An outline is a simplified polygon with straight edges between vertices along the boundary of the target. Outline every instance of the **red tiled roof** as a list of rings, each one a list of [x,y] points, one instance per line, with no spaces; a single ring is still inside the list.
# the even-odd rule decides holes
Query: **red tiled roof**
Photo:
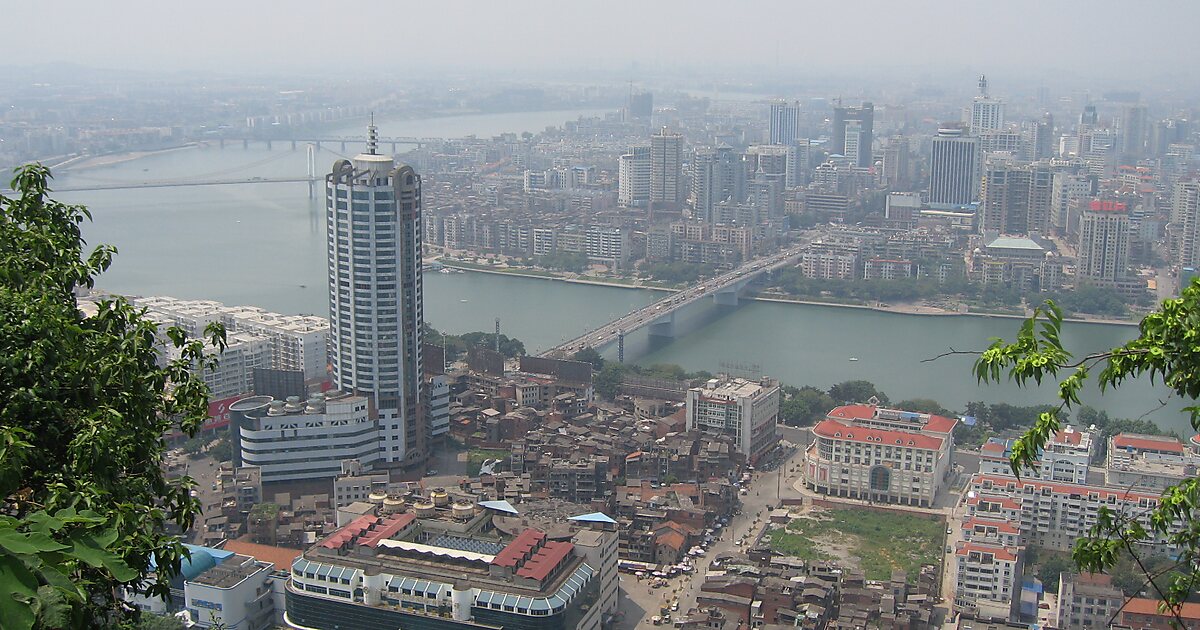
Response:
[[[1055,435],[1053,442],[1055,443],[1062,444],[1079,445],[1082,440],[1082,432],[1075,430],[1070,431],[1060,430]]]
[[[365,531],[379,520],[376,516],[368,514],[360,517],[338,530],[321,544],[322,547],[336,549],[340,547]]]
[[[277,570],[289,570],[294,559],[304,552],[298,549],[293,549],[244,541],[234,539],[225,541],[222,548],[227,551],[256,558],[261,561],[272,562]]]
[[[1121,433],[1112,438],[1113,446],[1117,448],[1132,448],[1139,451],[1152,451],[1182,453],[1184,448],[1177,439],[1164,436],[1144,436]]]
[[[943,438],[934,436],[901,431],[894,431],[858,426],[851,426],[832,419],[825,419],[813,428],[813,433],[819,436],[832,439],[875,444],[935,450],[942,448]]]
[[[499,566],[513,568],[517,567],[527,554],[545,540],[546,536],[542,531],[530,528],[523,531],[498,554],[494,557],[492,564]]]
[[[853,420],[874,418],[877,407],[864,404],[851,404],[836,407],[827,414],[827,418]],[[931,414],[923,429],[927,431],[947,434],[952,432],[959,420]]]
[[[416,519],[416,515],[412,513],[404,513],[393,516],[388,520],[379,525],[377,529],[371,532],[357,541],[357,545],[372,547],[377,547],[381,541],[389,538],[410,525]]]
[[[540,581],[545,579],[570,553],[574,547],[573,543],[556,541],[549,541],[544,544],[533,557],[526,561],[516,573],[516,575]]]
[[[985,453],[989,455],[996,453],[1002,454],[1006,451],[1004,444],[996,442],[987,442],[980,448],[981,455]]]
[[[1010,561],[1014,561],[1017,559],[1016,550],[1000,546],[983,543],[969,542],[959,543],[956,553],[959,556],[965,556],[971,551],[993,554],[996,559]]]
[[[1159,600],[1143,598],[1132,598],[1125,603],[1121,614],[1131,614],[1153,615],[1162,616],[1165,620],[1171,618],[1171,613],[1158,613]],[[1200,604],[1196,603],[1184,603],[1180,611],[1180,617],[1186,619],[1200,619]]]
[[[1003,508],[1017,510],[1021,509],[1020,503],[1011,498],[1006,497],[988,496],[978,496],[968,499],[967,504],[975,506],[982,502],[997,503]]]
[[[1117,500],[1131,500],[1136,501],[1144,498],[1156,501],[1160,498],[1160,494],[1140,493],[1127,490],[1120,490],[1109,488],[1059,482],[1052,482],[1036,479],[1027,479],[1017,480],[1012,477],[995,475],[977,474],[971,480],[972,485],[981,485],[985,480],[993,482],[992,492],[1005,492],[1007,484],[1011,483],[1015,484],[1015,492],[1022,492],[1025,485],[1032,485],[1033,490],[1036,494],[1046,487],[1050,488],[1052,493],[1059,494],[1077,494],[1086,495],[1090,493],[1096,493],[1101,500],[1106,500],[1110,496],[1115,496]]]
[[[853,404],[836,407],[827,414],[827,418],[862,419],[872,418],[874,416],[875,408],[874,406],[862,404]]]
[[[996,528],[998,532],[1011,534],[1015,534],[1019,533],[1019,529],[1009,521],[1001,521],[982,518],[974,516],[963,521],[961,529],[974,530],[976,526],[985,527],[992,527]]]
[[[657,540],[657,544],[661,545],[665,545],[677,550],[681,549],[685,543],[685,538],[677,532],[673,531],[669,531],[658,536]]]

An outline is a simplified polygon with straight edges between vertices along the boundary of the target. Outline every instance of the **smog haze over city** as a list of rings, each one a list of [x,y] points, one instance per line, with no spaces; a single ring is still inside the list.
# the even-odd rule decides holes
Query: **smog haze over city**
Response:
[[[1166,627],[1129,567],[1108,582],[1058,566],[1104,507],[1140,510],[1200,467],[1200,446],[1186,404],[1159,380],[1134,377],[1104,391],[1088,380],[1077,403],[1063,404],[1055,380],[979,382],[974,362],[995,338],[1011,339],[1050,301],[1063,317],[1044,336],[1082,358],[1138,338],[1138,324],[1193,284],[1200,261],[1200,3],[1123,1],[593,2],[46,1],[5,6],[0,53],[0,170],[48,167],[52,199],[89,208],[83,239],[117,247],[111,266],[62,310],[89,318],[126,299],[157,325],[165,362],[176,325],[194,336],[220,322],[229,335],[215,367],[179,368],[208,385],[210,410],[197,435],[171,429],[161,468],[198,502],[191,561],[165,603],[127,585],[121,596],[140,610],[235,628],[563,628],[631,630],[666,624],[687,630],[798,627],[906,629]],[[1018,483],[1008,462],[1025,430],[1056,412],[1060,423]],[[37,228],[8,209],[38,207],[4,178],[0,226],[19,234]],[[1178,549],[1159,539],[1148,564],[1161,568]],[[1079,617],[1080,596],[1112,604]]]

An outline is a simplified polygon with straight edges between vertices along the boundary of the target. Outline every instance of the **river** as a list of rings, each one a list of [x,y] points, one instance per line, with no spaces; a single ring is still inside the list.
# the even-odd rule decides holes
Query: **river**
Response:
[[[120,250],[111,269],[99,281],[100,288],[125,294],[162,295],[256,305],[286,313],[326,313],[324,222],[321,200],[309,200],[305,183],[270,184],[96,191],[60,194],[61,200],[89,205],[95,221],[84,228],[88,242],[113,244]],[[1019,322],[1003,318],[901,315],[867,310],[749,301],[736,308],[702,304],[690,307],[680,316],[679,337],[670,341],[648,339],[642,332],[627,339],[627,356],[641,363],[677,363],[691,369],[759,370],[791,384],[825,387],[854,377],[872,381],[894,399],[930,397],[950,408],[961,408],[969,400],[1023,404],[1053,401],[1053,389],[1019,390],[1008,384],[979,387],[972,378],[970,357],[947,357],[931,362],[921,361],[948,349],[981,349],[992,336],[1012,337]],[[491,330],[498,316],[506,334],[523,340],[531,352],[542,350],[656,299],[654,292],[503,275],[430,273],[426,275],[426,318],[432,326],[451,332]],[[64,174],[58,185],[165,179],[299,176],[304,172],[305,152],[276,141],[273,151],[260,144],[199,148],[153,155],[129,162]],[[579,110],[378,121],[381,135],[454,137],[540,130],[599,110]],[[1084,401],[1119,417],[1136,417],[1157,408],[1166,391],[1137,381],[1102,399],[1093,391]],[[1130,326],[1067,323],[1063,338],[1079,355],[1118,344],[1137,332]],[[1148,416],[1165,426],[1187,432],[1185,417],[1175,403]],[[324,146],[318,159],[323,170],[341,155]],[[353,133],[348,124],[330,133]]]

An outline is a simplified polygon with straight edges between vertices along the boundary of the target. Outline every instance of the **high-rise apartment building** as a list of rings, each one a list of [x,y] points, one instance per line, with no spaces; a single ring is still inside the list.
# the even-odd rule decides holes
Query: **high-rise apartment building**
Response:
[[[1072,218],[1070,214],[1071,202],[1092,194],[1092,181],[1086,174],[1076,173],[1065,170],[1056,170],[1052,176],[1052,182],[1050,220],[1051,227],[1056,233],[1063,235],[1067,234],[1071,226],[1077,224],[1078,217]]]
[[[660,132],[651,136],[650,161],[650,202],[656,206],[666,206],[675,207],[680,202],[682,193],[681,170],[683,138],[681,134],[669,132],[664,126]]]
[[[1148,108],[1143,105],[1127,105],[1122,110],[1120,118],[1119,140],[1121,164],[1134,164],[1145,156],[1149,132]]]
[[[709,223],[715,222],[716,205],[724,201],[739,203],[745,199],[746,178],[745,169],[738,153],[728,146],[697,148],[692,161],[692,179],[693,217]]]
[[[869,167],[871,163],[873,140],[873,124],[874,112],[873,103],[865,102],[859,107],[838,105],[834,107],[831,141],[831,151],[844,155],[852,160],[855,166]]]
[[[1184,269],[1196,269],[1200,261],[1200,181],[1194,180],[1177,182],[1174,188],[1170,223],[1168,231],[1168,239],[1177,273]]]
[[[1130,217],[1126,204],[1107,200],[1093,200],[1083,211],[1080,218],[1080,229],[1077,248],[1077,277],[1080,282],[1103,286],[1115,286],[1127,277],[1130,234]]]
[[[938,134],[932,141],[930,168],[929,202],[933,204],[958,206],[968,204],[977,199],[979,190],[980,153],[978,139],[964,134],[962,128],[948,126],[939,129]]]
[[[771,144],[780,145],[790,145],[799,137],[800,106],[799,102],[788,103],[782,100],[771,103],[770,108],[769,131],[769,140]]]
[[[968,120],[968,130],[971,135],[979,135],[986,131],[1002,129],[1004,125],[1004,116],[1003,101],[992,98],[988,95],[988,83],[985,76],[981,76],[979,80],[979,95],[975,97],[971,105]]]
[[[988,161],[980,186],[979,231],[1014,235],[1043,234],[1049,229],[1053,186],[1053,174],[1045,164],[1023,164],[1000,159]]]
[[[382,460],[385,464],[413,466],[424,463],[427,428],[422,397],[421,332],[423,324],[421,179],[413,168],[376,152],[376,128],[370,126],[367,151],[349,160],[338,160],[326,177],[330,339],[329,345],[334,385],[340,390],[366,397],[378,422]]]
[[[651,192],[651,169],[650,146],[634,147],[629,152],[620,156],[618,167],[618,204],[625,208],[644,206],[649,201]]]

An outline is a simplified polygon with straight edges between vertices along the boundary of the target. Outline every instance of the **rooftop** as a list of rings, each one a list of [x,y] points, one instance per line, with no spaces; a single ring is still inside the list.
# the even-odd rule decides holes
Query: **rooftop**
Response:
[[[253,557],[239,554],[235,554],[220,564],[208,570],[191,580],[192,583],[219,588],[230,588],[240,583],[256,573],[266,569],[266,564],[257,562]]]

